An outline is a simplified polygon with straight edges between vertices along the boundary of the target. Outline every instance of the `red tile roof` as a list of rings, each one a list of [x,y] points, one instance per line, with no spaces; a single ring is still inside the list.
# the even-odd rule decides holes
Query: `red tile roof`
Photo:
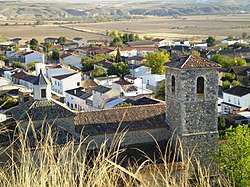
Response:
[[[218,64],[213,62],[211,62],[203,58],[199,57],[195,55],[191,55],[187,56],[183,56],[177,59],[165,64],[167,66],[177,68],[183,69],[198,68],[217,68],[222,67]]]
[[[72,74],[67,74],[55,76],[52,77],[59,80],[61,80],[71,76],[77,74],[75,73],[70,73]]]
[[[22,71],[20,72],[18,72],[12,75],[12,78],[18,79],[22,79],[21,78],[26,76],[30,74],[27,73]]]
[[[134,84],[127,81],[122,79],[123,80],[115,81],[114,83],[121,85],[130,85]]]

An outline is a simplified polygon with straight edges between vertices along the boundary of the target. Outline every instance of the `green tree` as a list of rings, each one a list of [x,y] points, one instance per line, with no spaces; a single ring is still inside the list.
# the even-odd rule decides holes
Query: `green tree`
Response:
[[[124,102],[121,103],[115,106],[115,108],[125,107],[132,106],[133,106],[133,104]]]
[[[58,50],[56,50],[52,52],[52,59],[54,60],[58,60],[60,55],[60,51]]]
[[[247,38],[248,34],[245,32],[242,33],[242,38],[245,39]]]
[[[91,61],[87,61],[89,60],[85,61],[83,59],[81,63],[82,65],[82,71],[85,72],[90,71],[94,69],[94,63]]]
[[[211,36],[209,36],[206,41],[206,42],[208,46],[208,47],[216,45],[216,41],[215,37]]]
[[[229,35],[227,39],[230,40],[234,40],[234,36],[233,35]]]
[[[165,85],[165,81],[162,81],[160,84],[159,90],[156,92],[156,98],[161,100],[165,101],[165,87],[166,89]]]
[[[154,74],[163,74],[165,72],[164,63],[168,62],[169,60],[169,54],[164,52],[159,51],[157,52],[151,52],[146,54],[145,56],[146,62],[145,61],[144,65],[150,67],[151,69],[151,73]]]
[[[231,73],[226,73],[224,77],[221,78],[222,81],[229,81],[231,83],[234,81],[232,80],[236,80],[236,75]]]
[[[115,58],[115,62],[118,63],[122,61],[121,52],[120,54],[120,50],[121,49],[117,48],[117,52]]]
[[[240,82],[236,80],[233,80],[232,83],[233,88],[234,87],[240,85]]]
[[[38,50],[39,48],[39,43],[37,39],[33,38],[32,38],[29,43],[30,44],[30,48],[33,50]]]
[[[45,50],[44,50],[47,54],[48,52],[49,51],[50,51],[53,45],[51,42],[48,42],[44,43]]]
[[[143,38],[146,40],[154,40],[154,37],[152,36],[145,35]]]
[[[14,68],[23,68],[23,67],[20,62],[14,61],[13,61],[11,66]]]
[[[234,65],[237,66],[246,66],[247,64],[246,60],[244,58],[238,57],[233,59],[235,63]]]
[[[96,67],[92,72],[92,76],[93,78],[98,77],[103,77],[107,75],[107,73],[100,67]]]
[[[112,46],[119,47],[123,46],[123,41],[120,36],[115,36],[110,44]]]
[[[5,61],[7,60],[7,57],[3,55],[4,56],[0,56],[0,60]]]
[[[28,64],[27,67],[29,70],[34,71],[35,69],[35,64],[38,62],[32,62]]]
[[[229,89],[231,84],[229,84],[231,83],[227,80],[223,82],[222,89],[223,90]]]
[[[125,78],[123,77],[127,75],[130,74],[130,69],[129,71],[128,65],[122,62],[118,62],[120,63],[111,63],[113,64],[109,67],[108,71],[108,75],[117,75],[118,77]]]
[[[63,36],[60,36],[58,39],[58,43],[62,45],[63,44],[67,41],[67,38]]]
[[[227,175],[230,180],[232,184],[232,186],[241,187],[245,187],[250,186],[250,131],[247,125],[239,125],[234,129],[231,127],[225,134],[225,142],[219,145],[219,149],[215,154],[215,156],[219,165],[221,170]]]

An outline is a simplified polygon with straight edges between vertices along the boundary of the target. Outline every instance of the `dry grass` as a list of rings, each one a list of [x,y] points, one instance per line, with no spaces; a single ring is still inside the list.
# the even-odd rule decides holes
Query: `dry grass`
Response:
[[[190,163],[185,166],[185,170],[181,169],[182,165],[177,165],[168,161],[168,155],[161,152],[162,164],[158,164],[145,155],[146,159],[142,164],[131,164],[126,168],[122,166],[118,158],[120,154],[124,151],[120,146],[126,132],[122,135],[116,136],[109,150],[106,146],[106,142],[103,142],[98,152],[95,156],[89,157],[83,149],[87,148],[83,140],[79,143],[71,142],[59,147],[55,145],[53,139],[54,135],[48,127],[47,134],[41,140],[37,140],[37,146],[31,149],[28,145],[27,131],[18,137],[19,145],[19,152],[11,151],[9,155],[10,159],[0,170],[0,186],[5,187],[46,187],[50,186],[63,187],[75,187],[79,186],[90,187],[118,187],[122,186],[161,187],[179,187],[184,186],[189,187],[209,187],[211,183],[208,172],[199,170],[196,175],[189,175],[189,171],[193,169]],[[219,186],[223,186],[220,178],[216,178],[215,183]],[[182,172],[178,173],[175,168],[178,167]],[[189,180],[192,176],[193,180]]]
[[[105,34],[107,30],[111,31],[113,30],[117,30],[125,32],[127,31],[141,34],[142,36],[147,34],[152,35],[158,37],[165,37],[168,39],[174,39],[187,38],[195,40],[200,40],[205,38],[210,35],[216,36],[221,39],[229,35],[241,36],[242,32],[247,32],[249,35],[250,29],[250,14],[237,14],[235,15],[225,15],[223,16],[217,15],[186,16],[181,19],[172,19],[172,17],[154,17],[140,20],[122,21],[115,22],[93,23],[87,23],[67,25],[66,26],[72,27],[80,29],[91,30],[98,33]],[[65,36],[70,38],[77,37],[82,37],[86,39],[98,39],[103,36],[94,34],[86,33],[79,32],[59,27],[50,23],[48,25],[38,26],[35,27],[31,26],[0,26],[0,35],[10,38],[16,37],[20,37],[28,39],[35,37],[41,40],[45,37],[51,36],[55,37],[60,36]],[[186,26],[185,28],[179,29],[173,29],[173,27],[177,27]],[[0,23],[4,23],[9,21],[2,20]],[[11,24],[16,21],[11,21],[10,25]]]

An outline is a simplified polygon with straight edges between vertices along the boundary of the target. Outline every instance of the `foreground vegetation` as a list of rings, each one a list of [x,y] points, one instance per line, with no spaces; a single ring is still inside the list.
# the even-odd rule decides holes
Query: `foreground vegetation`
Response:
[[[123,161],[119,159],[119,155],[126,150],[120,147],[126,133],[125,131],[122,135],[117,135],[109,148],[107,148],[107,141],[102,144],[97,153],[91,156],[83,150],[88,147],[83,139],[77,143],[72,141],[60,146],[55,143],[57,134],[52,133],[51,128],[47,128],[46,133],[42,134],[40,138],[35,138],[36,146],[31,148],[27,132],[21,135],[17,138],[16,145],[18,152],[13,150],[11,145],[5,149],[1,149],[1,154],[8,152],[10,160],[6,163],[2,163],[0,170],[0,185],[3,186],[52,186],[65,187],[84,186],[88,187],[97,186],[111,187],[126,186],[158,187],[165,186],[169,187],[188,186],[192,187],[227,186],[249,186],[249,166],[248,168],[249,150],[249,141],[249,129],[246,127],[238,127],[237,129],[228,133],[226,137],[227,142],[222,145],[216,154],[221,167],[221,172],[226,174],[219,175],[211,180],[208,170],[203,170],[198,166],[195,172],[189,173],[195,169],[190,162],[184,164],[170,162],[166,152],[161,152],[161,160],[162,164],[156,164],[156,160],[151,160],[144,152],[145,162],[130,164],[126,167],[123,166]],[[1,133],[6,132],[6,129],[1,128]]]

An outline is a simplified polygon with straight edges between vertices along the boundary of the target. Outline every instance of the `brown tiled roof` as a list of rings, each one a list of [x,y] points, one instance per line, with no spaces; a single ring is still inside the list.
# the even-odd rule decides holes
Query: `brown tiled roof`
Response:
[[[120,85],[132,85],[134,83],[131,83],[125,80],[122,79],[118,81],[113,82]]]
[[[213,62],[211,62],[203,58],[199,57],[195,55],[191,55],[187,56],[183,56],[177,59],[173,60],[170,62],[165,63],[166,66],[171,67],[182,69],[199,68],[217,68],[222,67],[218,64]]]
[[[58,64],[55,65],[45,66],[49,69],[62,68],[62,65]]]
[[[59,80],[61,80],[71,76],[77,74],[75,73],[70,73],[72,74],[67,74],[55,76],[52,77]]]
[[[26,55],[28,55],[34,53],[40,54],[44,54],[38,51],[29,51],[21,54],[25,56]]]
[[[165,104],[160,103],[160,104],[147,105],[116,108],[99,110],[94,111],[90,111],[78,113],[75,119],[75,125],[76,132],[80,133],[82,130],[84,134],[97,134],[104,133],[115,132],[120,124],[122,125],[119,130],[128,129],[132,130],[141,129],[146,129],[157,128],[166,126],[165,117]]]
[[[234,66],[236,67],[232,67],[229,72],[232,73],[236,74],[237,75],[244,75],[248,69],[250,72],[250,66]]]
[[[19,72],[18,72],[12,75],[12,78],[18,79],[22,79],[21,78],[26,76],[29,75],[29,74],[23,71]]]
[[[127,75],[124,77],[132,80],[136,80],[138,78],[128,75]]]
[[[98,85],[95,81],[91,80],[84,80],[86,81],[81,81],[81,86],[86,89],[87,88],[88,89],[89,88],[98,86]]]
[[[29,116],[33,120],[43,120],[44,118],[49,119],[64,118],[76,115],[74,113],[74,112],[55,101],[53,100],[48,101],[46,100],[41,101],[37,100],[34,100],[23,103],[23,104],[13,108],[10,111],[12,115],[12,117],[16,120],[29,120]]]

